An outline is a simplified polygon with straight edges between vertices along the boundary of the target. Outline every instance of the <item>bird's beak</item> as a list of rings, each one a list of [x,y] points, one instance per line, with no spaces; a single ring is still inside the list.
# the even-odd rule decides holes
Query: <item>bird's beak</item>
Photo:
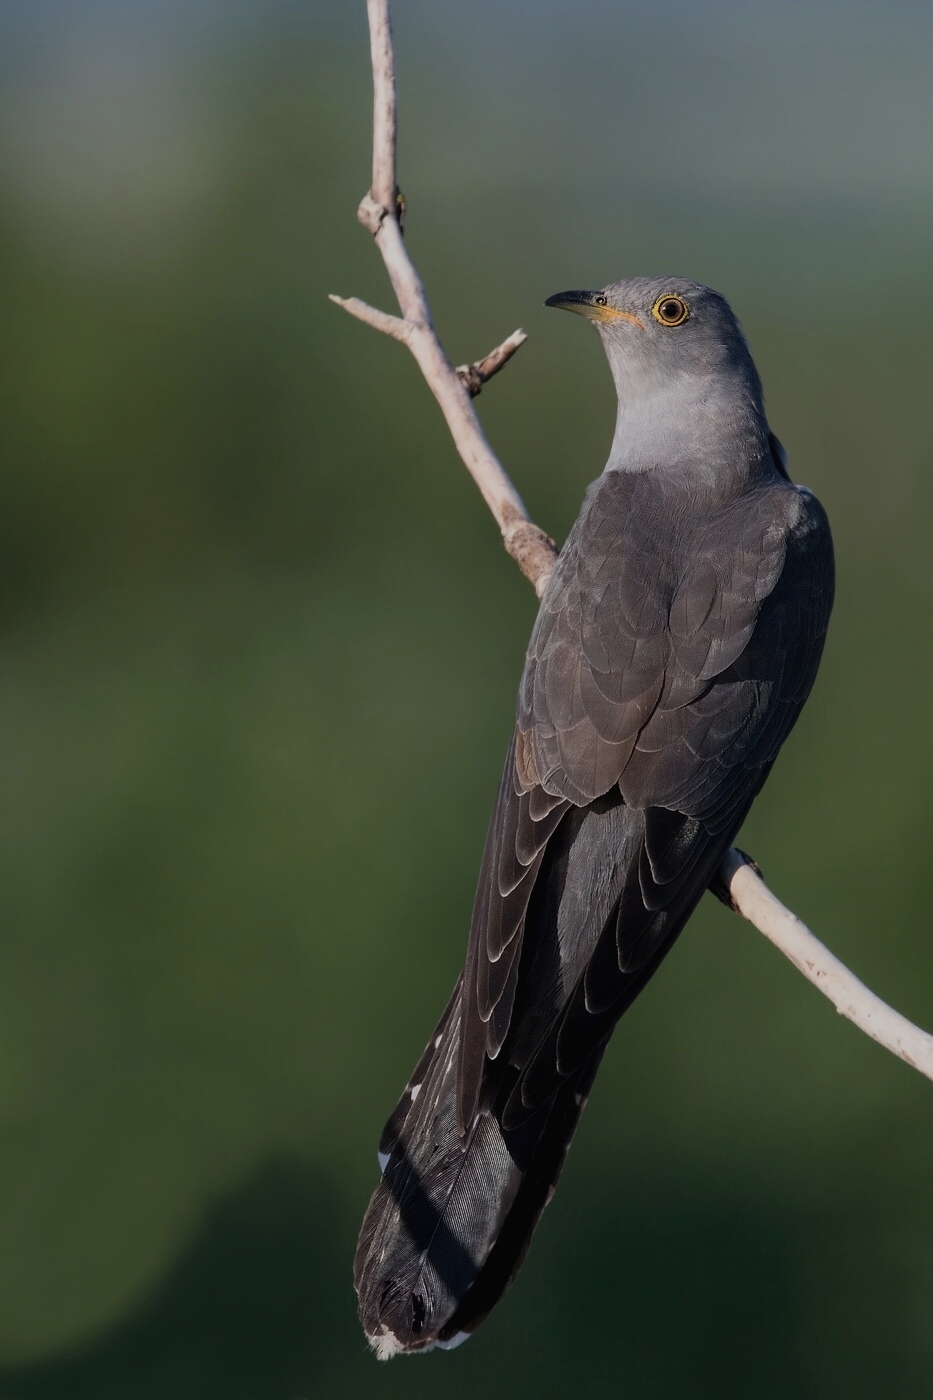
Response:
[[[601,293],[581,290],[571,290],[555,294],[546,300],[545,305],[574,312],[584,316],[592,321],[605,323],[624,319],[644,331],[644,323],[634,314],[603,304],[599,304],[596,299]]]

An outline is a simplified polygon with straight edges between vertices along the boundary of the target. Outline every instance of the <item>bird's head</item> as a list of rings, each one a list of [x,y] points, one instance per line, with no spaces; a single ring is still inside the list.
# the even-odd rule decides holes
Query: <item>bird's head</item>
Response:
[[[612,283],[596,291],[567,291],[551,296],[545,304],[573,311],[592,321],[600,334],[618,392],[619,405],[616,430],[607,467],[640,470],[667,463],[733,461],[740,464],[767,458],[767,428],[759,378],[744,337],[730,306],[718,292],[680,276],[634,278]]]
[[[742,332],[728,302],[714,290],[680,276],[637,277],[612,283],[596,291],[565,291],[550,297],[544,304],[578,313],[596,324],[620,391],[663,386],[672,387],[679,380],[729,373],[751,374],[757,387],[757,376]]]

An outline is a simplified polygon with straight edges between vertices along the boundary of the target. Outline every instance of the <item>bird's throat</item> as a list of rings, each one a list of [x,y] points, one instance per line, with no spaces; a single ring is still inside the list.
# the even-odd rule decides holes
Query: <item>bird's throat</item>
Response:
[[[677,381],[651,391],[640,385],[637,392],[627,392],[628,385],[620,385],[616,427],[605,470],[645,472],[659,467],[704,469],[721,483],[724,466],[741,478],[756,470],[756,464],[768,456],[767,442],[768,428],[758,396],[741,384],[722,384],[712,377],[708,380]]]

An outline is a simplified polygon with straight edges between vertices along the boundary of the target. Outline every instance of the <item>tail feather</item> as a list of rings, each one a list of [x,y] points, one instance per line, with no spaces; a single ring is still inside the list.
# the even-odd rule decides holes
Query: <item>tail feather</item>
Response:
[[[464,1143],[460,1141],[456,1115],[457,1064],[460,1027],[459,997],[456,992],[411,1081],[423,1076],[413,1100],[409,1085],[389,1123],[380,1148],[389,1148],[383,1175],[366,1212],[355,1261],[354,1274],[364,1330],[379,1357],[454,1344],[477,1327],[509,1284],[527,1252],[535,1226],[553,1190],[602,1050],[578,1076],[566,1081],[552,1103],[523,1128],[524,1143],[510,1143],[493,1111],[480,1112]]]
[[[475,1330],[511,1282],[527,1251],[538,1221],[555,1187],[584,1102],[613,1026],[658,967],[698,901],[732,834],[713,835],[682,814],[630,808],[617,792],[561,816],[528,899],[520,950],[514,950],[518,970],[514,998],[509,996],[508,1027],[491,1047],[484,984],[477,969],[493,958],[486,943],[482,911],[495,896],[494,864],[487,860],[476,899],[481,921],[473,929],[465,972],[389,1123],[380,1143],[384,1174],[368,1208],[356,1257],[355,1278],[363,1327],[380,1357],[448,1345]],[[457,1104],[472,1075],[462,1129]],[[499,837],[494,817],[491,848]]]
[[[383,1172],[403,1130],[405,1122],[420,1093],[459,1003],[462,981],[462,973],[458,978],[450,999],[431,1038],[413,1070],[396,1106],[386,1124],[381,1135],[377,1152],[380,1168]]]

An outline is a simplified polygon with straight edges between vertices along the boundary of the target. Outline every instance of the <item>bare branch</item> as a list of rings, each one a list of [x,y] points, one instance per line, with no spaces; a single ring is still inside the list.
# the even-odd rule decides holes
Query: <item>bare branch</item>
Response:
[[[734,908],[772,942],[834,1005],[838,1011],[871,1038],[927,1077],[933,1080],[933,1036],[915,1026],[876,996],[824,946],[806,926],[773,895],[747,857],[733,849],[728,852],[720,868],[720,877],[731,895]]]
[[[541,596],[558,557],[553,541],[529,519],[525,506],[485,437],[470,399],[503,367],[527,337],[518,330],[481,361],[454,369],[436,334],[422,281],[404,246],[401,223],[405,205],[397,189],[396,162],[397,115],[395,69],[388,0],[367,0],[371,43],[374,92],[373,184],[359,206],[359,220],[373,235],[388,272],[403,317],[383,313],[354,298],[330,298],[364,323],[407,344],[442,410],[459,453],[500,528],[506,549]],[[758,929],[863,1032],[933,1080],[933,1038],[886,1005],[845,968],[768,889],[747,856],[730,849],[719,868],[715,892]]]
[[[548,536],[530,521],[524,503],[489,444],[470,399],[507,361],[526,337],[519,331],[461,377],[448,358],[435,331],[423,284],[403,242],[401,220],[404,204],[397,190],[396,161],[396,83],[388,0],[367,0],[372,56],[374,99],[373,185],[359,206],[359,219],[373,235],[388,272],[403,317],[388,317],[354,298],[331,298],[357,318],[407,344],[442,410],[457,449],[502,532],[505,547],[541,596],[556,561],[556,548]]]
[[[397,111],[395,66],[388,0],[368,0],[367,6],[370,35],[374,93],[373,149],[373,168],[371,197],[376,204],[395,212],[397,195],[396,176]]]
[[[527,339],[526,333],[519,328],[509,337],[480,361],[467,365],[457,366],[456,372],[472,397],[476,397],[480,393],[484,383],[500,371]]]

